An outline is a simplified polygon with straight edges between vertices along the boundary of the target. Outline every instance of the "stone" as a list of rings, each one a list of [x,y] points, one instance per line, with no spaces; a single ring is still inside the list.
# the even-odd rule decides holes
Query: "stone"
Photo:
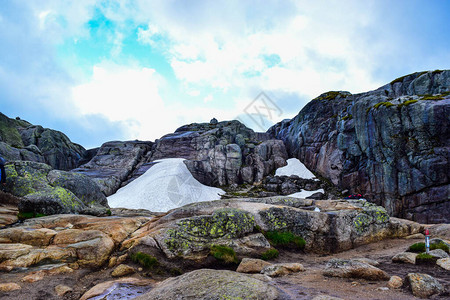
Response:
[[[318,295],[311,299],[314,300],[344,300],[341,298],[335,297],[327,295]]]
[[[74,290],[70,287],[65,285],[60,285],[62,284],[55,286],[55,292],[58,296],[62,297],[69,293],[73,291]]]
[[[446,270],[450,271],[450,258],[440,258],[442,259],[438,259],[436,262],[437,265]]]
[[[310,101],[293,119],[281,121],[268,130],[273,138],[284,140],[289,157],[299,158],[313,173],[326,178],[340,189],[362,194],[373,202],[386,208],[389,215],[408,219],[423,223],[447,223],[450,212],[450,201],[441,201],[448,198],[449,181],[448,172],[449,159],[448,152],[449,142],[447,138],[450,125],[447,117],[450,100],[450,95],[441,95],[440,100],[422,101],[424,94],[439,94],[450,89],[450,69],[439,73],[430,71],[423,74],[417,72],[398,79],[375,90],[354,95],[344,91],[333,91],[325,93]]]
[[[351,260],[332,259],[327,263],[322,275],[334,277],[349,278],[358,278],[370,280],[389,280],[389,276],[383,271],[378,268],[365,263],[360,262]]]
[[[153,280],[132,278],[126,277],[128,278],[123,278],[110,281],[103,282],[98,284],[94,286],[82,295],[81,300],[93,299],[93,298],[101,295],[105,296],[111,288],[123,284],[134,286],[149,286],[149,288],[153,287],[156,284]]]
[[[170,278],[160,283],[153,289],[149,292],[134,299],[137,300],[151,300],[162,299],[166,300],[185,299],[196,299],[200,300],[213,299],[266,299],[268,300],[280,298],[280,292],[275,288],[267,283],[245,275],[240,273],[224,270],[220,270],[200,269],[174,278]]]
[[[88,162],[71,171],[73,172],[80,173],[88,176],[93,179],[103,193],[108,196],[114,193],[120,188],[122,183],[133,177],[132,170],[138,171],[139,167],[145,162],[147,156],[151,151],[153,144],[152,142],[132,141],[120,142],[122,141],[111,141],[103,144],[98,150],[93,158]]]
[[[236,271],[236,272],[245,273],[260,273],[264,267],[271,265],[271,263],[265,261],[260,259],[247,258],[243,258],[240,263]]]
[[[412,292],[414,296],[422,298],[427,298],[433,295],[442,293],[445,291],[442,285],[433,277],[427,274],[415,273],[410,273],[405,277],[411,287]]]
[[[430,250],[429,253],[430,255],[439,259],[444,258],[448,258],[450,257],[449,254],[447,254],[444,250],[440,249],[436,249],[434,250]]]
[[[396,254],[392,259],[393,262],[400,263],[404,263],[415,264],[416,262],[417,253],[407,252],[401,252],[403,253]]]
[[[377,266],[379,265],[379,262],[375,260],[367,258],[356,258],[352,260],[368,264],[376,267]]]
[[[18,290],[22,289],[21,288],[21,286],[16,283],[10,282],[12,283],[0,283],[0,292],[8,292]]]
[[[397,276],[393,275],[395,276],[391,276],[387,284],[388,287],[392,289],[397,289],[403,286],[403,279],[401,277]]]
[[[122,264],[120,264],[115,268],[111,274],[112,277],[120,277],[132,274],[136,272],[134,268],[130,266]]]
[[[278,263],[280,264],[275,264],[264,267],[261,271],[261,273],[272,277],[275,277],[287,275],[291,273],[295,273],[305,271],[305,269],[302,264],[298,263]]]
[[[421,233],[417,233],[417,234],[410,235],[405,237],[405,239],[418,239],[425,240],[425,235]]]
[[[24,282],[31,283],[42,280],[46,277],[61,274],[68,273],[72,273],[73,269],[65,265],[60,266],[54,267],[50,269],[46,269],[33,272],[30,273],[22,278],[21,281]]]

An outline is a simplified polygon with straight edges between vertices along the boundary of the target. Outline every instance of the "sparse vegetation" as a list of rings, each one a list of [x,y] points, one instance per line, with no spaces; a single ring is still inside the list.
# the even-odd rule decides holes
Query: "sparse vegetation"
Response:
[[[279,246],[289,248],[304,249],[304,248],[306,244],[305,240],[300,236],[295,235],[291,232],[285,231],[286,232],[273,231],[269,231],[264,233],[264,234],[269,241],[273,246]]]
[[[276,249],[273,248],[266,251],[261,255],[261,259],[266,260],[270,260],[278,257],[279,255],[279,251]]]
[[[381,106],[390,107],[395,105],[388,101],[385,102],[381,102],[374,105],[374,108],[377,109]]]
[[[130,256],[133,262],[138,263],[144,267],[147,268],[152,268],[157,265],[158,265],[158,262],[156,258],[148,254],[141,252],[138,252],[131,254],[131,256]]]
[[[421,95],[421,100],[442,100],[444,99],[442,94],[437,95],[433,95],[428,94],[424,95]]]
[[[345,116],[341,119],[343,120],[346,121],[344,120],[349,120],[353,119],[353,116],[350,114]]]
[[[219,245],[213,245],[210,250],[210,253],[214,258],[227,264],[236,263],[238,263],[238,260],[235,251],[230,247]]]
[[[339,96],[343,98],[347,98],[345,97],[350,96],[346,93],[343,93],[339,91],[330,91],[316,98],[318,100],[333,100]]]
[[[411,104],[418,102],[418,100],[408,100],[398,105],[399,108],[404,107],[405,105],[405,107]]]
[[[43,217],[46,216],[45,214],[33,212],[19,212],[17,216],[19,220],[23,220],[33,218]]]
[[[111,216],[112,214],[111,210],[109,209],[107,209],[106,214],[107,216]]]
[[[421,242],[411,245],[408,249],[408,251],[418,253],[425,252],[426,250],[425,243]],[[448,253],[449,253],[449,248],[444,242],[440,241],[439,243],[431,243],[430,246],[430,250],[441,249]]]

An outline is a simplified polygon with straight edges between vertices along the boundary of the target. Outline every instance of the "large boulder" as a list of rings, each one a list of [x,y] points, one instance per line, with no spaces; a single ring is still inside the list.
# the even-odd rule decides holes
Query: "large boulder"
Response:
[[[450,70],[416,73],[398,79],[373,91],[353,95],[347,92],[329,92],[321,95],[310,102],[292,120],[285,120],[273,126],[268,132],[285,142],[289,156],[298,158],[313,172],[327,178],[343,190],[364,195],[376,203],[385,207],[390,215],[409,219],[424,223],[446,223],[450,214],[450,204],[448,200],[449,181],[450,117]]]
[[[14,195],[21,198],[18,207],[21,212],[30,212],[43,214],[47,215],[65,213],[82,213],[98,215],[106,213],[108,206],[106,198],[100,191],[99,187],[88,177],[84,175],[69,172],[53,170],[50,166],[42,163],[27,161],[14,161],[6,165],[7,179],[6,189]]]
[[[147,156],[151,154],[153,142],[129,141],[124,142],[116,141],[112,141],[103,144],[92,159],[87,163],[71,171],[83,174],[91,177],[100,188],[103,193],[108,196],[114,193],[121,187],[122,183],[128,180],[132,175],[132,171],[137,171],[146,159]]]
[[[33,125],[26,121],[18,119],[11,119],[0,113],[0,151],[6,160],[10,161],[17,160],[22,160],[40,162],[44,162],[56,169],[65,170],[69,170],[77,167],[79,162],[84,158],[86,151],[83,147],[70,141],[68,137],[61,132],[50,129],[44,128],[38,125]]]
[[[268,300],[281,299],[281,293],[274,287],[267,283],[240,273],[224,270],[220,270],[200,269],[174,278],[170,278],[160,283],[148,293],[136,298],[138,300],[144,300],[157,299],[161,300],[204,299],[266,299]]]
[[[409,273],[406,278],[406,279],[410,286],[414,296],[422,298],[428,298],[433,295],[438,294],[445,292],[444,287],[433,277],[427,274],[417,273]]]
[[[378,268],[363,262],[354,260],[332,259],[327,263],[323,273],[325,276],[347,278],[359,278],[369,280],[389,280],[390,278],[387,273],[382,270]]]
[[[150,160],[165,158],[187,158],[186,164],[194,177],[202,183],[208,185],[220,186],[234,184],[261,182],[265,176],[271,173],[279,167],[286,165],[287,154],[283,142],[278,140],[269,139],[267,135],[256,133],[238,121],[217,122],[185,125],[177,129],[175,133],[166,135],[157,141]]]
[[[225,246],[233,249],[238,258],[249,257],[260,258],[263,253],[272,247],[264,234],[268,231],[289,232],[304,238],[306,242],[305,251],[321,253],[332,253],[347,250],[357,246],[386,238],[407,236],[421,229],[412,222],[399,226],[397,219],[392,223],[384,208],[375,205],[362,200],[339,201],[335,200],[305,200],[288,197],[276,197],[274,198],[262,198],[223,200],[190,204],[172,211],[156,220],[123,242],[121,250],[130,249],[131,253],[142,252],[155,256],[163,264],[179,264],[181,258],[183,266],[201,266],[206,267],[218,264],[211,256],[210,250],[215,245]],[[320,206],[320,212],[312,209]]]

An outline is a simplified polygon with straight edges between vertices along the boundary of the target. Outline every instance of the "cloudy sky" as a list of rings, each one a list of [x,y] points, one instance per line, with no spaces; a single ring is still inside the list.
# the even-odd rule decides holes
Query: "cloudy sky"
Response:
[[[213,117],[222,120],[239,118],[258,131],[265,129],[272,123],[295,116],[309,100],[328,90],[345,90],[355,93],[375,89],[399,76],[418,71],[450,68],[450,1],[383,0],[371,1],[252,1],[114,0],[105,1],[85,0],[62,1],[50,0],[3,0],[0,7],[0,111],[12,118],[18,116],[32,123],[62,131],[73,141],[89,149],[111,140],[154,140],[186,123],[209,121]]]

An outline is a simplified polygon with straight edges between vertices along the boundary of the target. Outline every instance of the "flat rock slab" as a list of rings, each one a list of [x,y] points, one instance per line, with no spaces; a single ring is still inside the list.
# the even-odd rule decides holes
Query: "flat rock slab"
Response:
[[[444,292],[443,286],[433,277],[427,274],[415,273],[409,273],[406,278],[409,283],[411,287],[412,292],[414,296],[422,298],[427,298],[435,294],[440,294]]]
[[[262,269],[261,273],[270,276],[275,277],[287,275],[291,273],[302,272],[300,271],[305,271],[305,269],[302,264],[298,263],[281,263],[279,264],[275,264],[267,266]]]
[[[417,255],[418,255],[417,253],[407,252],[403,252],[396,255],[392,258],[392,261],[398,263],[406,263],[415,264]]]
[[[387,273],[378,268],[368,264],[361,262],[352,260],[332,259],[326,264],[325,271],[322,273],[326,276],[346,278],[360,278],[370,280],[389,280],[390,277],[387,274]]]
[[[450,258],[440,258],[442,259],[438,259],[436,263],[439,266],[449,271],[450,271]]]
[[[152,299],[167,300],[174,300],[195,299],[199,300],[214,299],[265,299],[269,300],[276,299],[280,299],[280,294],[276,288],[264,282],[240,273],[224,270],[200,269],[177,277],[168,279],[160,283],[151,291],[134,299],[139,300],[148,300]]]

